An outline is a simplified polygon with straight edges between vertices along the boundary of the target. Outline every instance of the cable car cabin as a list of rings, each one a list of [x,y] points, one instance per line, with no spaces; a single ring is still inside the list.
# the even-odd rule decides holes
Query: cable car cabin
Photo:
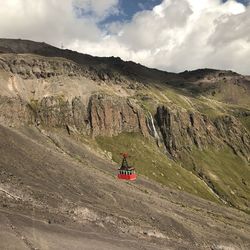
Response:
[[[130,180],[135,180],[136,178],[136,174],[134,169],[124,170],[119,169],[118,177],[119,179]]]
[[[124,156],[123,157],[122,163],[120,168],[117,170],[119,171],[118,176],[119,179],[130,180],[134,180],[136,179],[136,175],[135,168],[132,167],[128,165],[127,159],[128,155],[127,153],[124,153],[120,155]]]

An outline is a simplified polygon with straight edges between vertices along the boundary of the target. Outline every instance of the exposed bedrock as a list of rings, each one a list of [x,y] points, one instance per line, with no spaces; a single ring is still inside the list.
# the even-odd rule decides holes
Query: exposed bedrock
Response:
[[[243,156],[249,160],[250,150],[250,137],[247,131],[237,119],[231,116],[221,116],[212,121],[205,115],[198,113],[192,113],[178,109],[173,109],[163,106],[158,106],[154,119],[148,118],[140,106],[129,99],[125,98],[120,98],[103,94],[95,94],[90,96],[87,106],[83,103],[80,96],[69,100],[62,96],[52,96],[44,97],[40,100],[31,100],[30,103],[26,103],[19,98],[14,98],[0,97],[0,121],[12,125],[32,124],[41,125],[47,127],[57,127],[66,128],[70,131],[96,136],[100,135],[105,136],[114,136],[124,132],[140,132],[147,138],[150,134],[154,136],[151,131],[153,122],[160,138],[164,144],[168,153],[176,159],[183,150],[190,151],[194,147],[201,150],[211,145],[218,148],[226,145],[232,148],[235,154]]]
[[[116,98],[110,96],[99,94],[100,95],[95,95],[90,98],[89,105],[88,109],[91,127],[94,136],[99,135],[107,135],[109,136],[116,135],[122,132],[141,132],[144,136],[148,136],[148,131],[146,123],[146,119],[144,114],[141,108],[134,103],[128,99]]]
[[[210,145],[214,147],[220,147],[226,144],[232,148],[236,154],[241,155],[248,159],[250,151],[250,137],[247,131],[238,120],[231,116],[225,116],[219,117],[212,121],[205,115],[198,113],[192,113],[178,109],[172,110],[164,106],[162,106],[157,108],[155,119],[162,135],[162,139],[169,154],[174,157],[178,157],[179,153],[184,150],[191,150],[193,146],[194,146],[202,150]]]
[[[15,98],[0,97],[0,118],[4,121],[17,126],[26,123],[31,123],[39,126],[41,125],[47,127],[59,127],[66,128],[73,131],[90,134],[94,136],[102,135],[111,136],[124,132],[141,132],[145,137],[149,136],[145,115],[140,107],[128,99],[115,97],[102,94],[97,94],[90,97],[87,107],[83,103],[80,97],[75,97],[71,100],[68,100],[61,96],[52,96],[44,97],[40,100],[32,100],[28,103]]]

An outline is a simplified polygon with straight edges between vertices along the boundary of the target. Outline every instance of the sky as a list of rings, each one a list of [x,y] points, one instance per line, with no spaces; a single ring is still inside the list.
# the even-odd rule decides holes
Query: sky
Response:
[[[45,42],[59,47],[63,44],[64,48],[70,49],[97,56],[118,56],[125,60],[131,60],[147,66],[173,72],[178,72],[200,68],[212,68],[233,70],[240,73],[250,75],[250,0],[136,0],[1,0],[0,17],[0,37],[9,38],[19,38]]]

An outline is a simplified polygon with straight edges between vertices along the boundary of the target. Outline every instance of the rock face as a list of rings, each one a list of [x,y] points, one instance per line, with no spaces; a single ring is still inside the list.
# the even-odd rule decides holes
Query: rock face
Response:
[[[223,116],[225,117],[217,118],[214,123],[219,135],[226,144],[232,148],[235,154],[245,156],[248,161],[250,160],[250,136],[245,127],[242,126],[237,119],[236,119],[232,116]]]
[[[250,137],[245,128],[232,116],[218,117],[213,123],[207,116],[197,113],[191,113],[177,109],[175,110],[171,110],[164,106],[158,107],[155,117],[163,139],[164,143],[169,154],[174,157],[178,157],[179,153],[184,150],[191,150],[193,146],[195,146],[200,149],[205,148],[210,145],[220,147],[225,143],[233,149],[236,154],[241,155],[247,158],[249,157],[250,149]]]
[[[83,132],[94,136],[103,135],[112,136],[124,132],[141,132],[144,136],[148,136],[145,116],[140,108],[126,99],[118,98],[101,94],[97,94],[90,97],[87,109],[79,97],[76,97],[70,102],[59,97],[45,97],[39,102],[34,104],[33,110],[35,117],[36,124],[42,124],[49,127],[64,127],[68,126],[76,128],[79,132]]]
[[[95,95],[90,98],[89,107],[89,115],[92,132],[94,136],[99,135],[106,135],[110,136],[117,135],[122,132],[141,132],[144,136],[148,136],[148,133],[145,116],[140,107],[133,103],[127,99],[118,99],[111,96],[100,95]]]
[[[10,126],[19,126],[26,123],[26,124],[31,122],[32,118],[32,113],[27,107],[26,103],[18,98],[11,98],[5,97],[0,96],[0,121],[2,124],[6,124]]]
[[[86,108],[79,97],[75,97],[70,101],[65,99],[61,96],[48,96],[50,97],[45,97],[40,101],[32,101],[29,105],[33,112],[34,121],[37,125],[41,124],[46,127],[73,127],[80,132],[82,132],[87,129],[87,121],[88,117],[87,115]]]
[[[36,79],[43,78],[43,79],[62,75],[75,76],[80,75],[84,73],[83,69],[78,65],[70,61],[59,59],[55,60],[55,59],[51,60],[40,57],[33,58],[27,55],[20,56],[14,55],[1,55],[0,65],[0,69],[15,75],[18,75],[24,79]]]
[[[177,157],[179,152],[185,149],[190,150],[194,145],[201,149],[203,147],[215,142],[215,137],[212,135],[215,133],[215,129],[211,122],[204,116],[192,113],[188,113],[180,110],[176,110],[172,111],[168,108],[164,106],[158,107],[156,115],[156,120],[161,132],[163,140],[167,150],[173,157]]]
[[[43,97],[40,101],[36,100],[31,100],[29,104],[19,98],[0,97],[0,118],[1,122],[11,125],[34,124],[38,126],[61,128],[65,128],[70,131],[96,136],[114,136],[124,132],[139,132],[148,138],[150,134],[150,125],[142,109],[130,99],[117,97],[104,94],[95,94],[90,97],[87,105],[84,104],[80,96],[69,100],[62,96],[53,96]],[[232,148],[235,154],[243,156],[249,161],[250,149],[250,137],[247,131],[236,118],[229,116],[225,116],[219,117],[212,121],[205,115],[198,113],[191,113],[177,108],[171,109],[165,106],[158,106],[155,116],[155,127],[168,153],[174,158],[178,158],[181,152],[186,151],[191,151],[194,146],[201,150],[209,146],[218,147],[226,145]]]
[[[101,135],[116,135],[122,132],[141,132],[144,136],[148,136],[145,116],[140,107],[130,101],[126,98],[122,98],[100,94],[92,95],[91,91],[95,92],[95,87],[88,86],[90,83],[97,85],[101,82],[107,83],[113,79],[116,84],[121,82],[119,75],[115,75],[111,70],[95,68],[78,64],[72,61],[61,58],[52,58],[40,56],[33,56],[29,54],[7,54],[17,50],[8,51],[5,46],[0,57],[0,85],[3,89],[0,99],[0,117],[1,121],[9,125],[18,126],[24,124],[34,124],[38,126],[67,128],[67,130],[96,136]],[[72,91],[72,86],[66,81],[72,81],[72,85],[76,86],[76,90]],[[28,53],[28,48],[21,46],[25,53]],[[70,92],[66,92],[68,87]],[[80,96],[75,96],[78,92]],[[2,74],[5,78],[1,79]]]
[[[84,105],[80,97],[75,97],[70,101],[61,96],[50,96],[42,98],[41,101],[33,100],[27,104],[17,99],[3,98],[0,104],[1,110],[0,116],[2,120],[8,121],[10,125],[13,123],[16,125],[27,123],[32,123],[38,126],[41,125],[45,127],[54,127],[67,128],[67,129],[96,136],[100,135],[105,136],[113,136],[123,132],[141,132],[145,137],[149,136],[146,123],[146,118],[141,108],[134,103],[125,98],[116,98],[111,96],[100,94],[90,96],[88,107]]]
[[[191,113],[180,108],[159,106],[156,111],[155,118],[147,119],[143,109],[132,100],[129,95],[121,96],[112,93],[117,86],[133,92],[141,89],[152,79],[161,84],[167,80],[173,81],[174,87],[180,81],[187,81],[185,85],[201,90],[210,89],[211,82],[215,84],[222,78],[230,78],[238,80],[242,78],[244,88],[248,87],[248,81],[241,76],[232,72],[224,72],[212,70],[200,70],[192,72],[185,72],[178,75],[149,69],[131,62],[125,62],[117,58],[97,58],[66,50],[61,50],[42,43],[37,44],[29,41],[0,40],[0,87],[2,91],[0,95],[0,121],[10,125],[35,124],[39,126],[68,128],[66,130],[96,136],[113,136],[123,132],[139,132],[148,138],[150,134],[157,139],[157,144],[161,140],[164,144],[167,152],[176,159],[183,150],[190,151],[194,146],[201,150],[211,145],[217,147],[224,145],[230,146],[235,153],[249,159],[250,147],[250,135],[236,118],[229,116],[221,116],[212,121],[207,116],[197,112]],[[107,91],[97,87],[103,84],[110,87]],[[202,84],[206,85],[202,88]]]

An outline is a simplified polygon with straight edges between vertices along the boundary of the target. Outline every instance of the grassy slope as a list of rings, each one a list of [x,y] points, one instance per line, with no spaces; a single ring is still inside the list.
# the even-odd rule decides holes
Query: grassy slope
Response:
[[[145,138],[141,135],[137,133],[123,133],[115,137],[97,137],[97,142],[101,148],[112,152],[113,160],[120,164],[121,159],[120,154],[122,152],[129,152],[130,157],[129,161],[132,165],[136,167],[138,173],[142,174],[159,182],[170,187],[182,190],[199,196],[213,201],[219,201],[202,181],[191,172],[183,168],[177,163],[171,160],[163,153],[159,150],[154,142],[149,140]]]
[[[218,201],[218,199],[200,179],[198,176],[201,170],[206,179],[220,196],[230,204],[240,208],[246,210],[250,199],[250,167],[246,162],[236,155],[228,148],[224,148],[219,151],[211,148],[204,151],[194,149],[191,154],[185,156],[182,161],[178,163],[171,160],[158,148],[154,142],[145,138],[138,134],[125,133],[112,138],[106,137],[97,137],[97,143],[103,149],[112,152],[114,161],[120,163],[120,158],[119,154],[124,151],[129,153],[131,157],[131,162],[136,168],[139,174],[142,174],[172,188],[177,188],[210,200]],[[231,111],[242,107],[238,104],[229,104],[222,102],[222,98],[210,96],[203,96],[199,95],[193,96],[181,89],[177,90],[170,86],[154,84],[150,84],[140,90],[138,90],[133,98],[146,110],[154,114],[158,105],[165,105],[173,108],[177,106],[185,110],[199,112],[205,114],[212,120],[219,116],[229,114],[235,114]],[[249,117],[239,118],[245,127],[250,130],[250,122]],[[194,171],[194,164],[196,169]]]
[[[192,170],[197,173],[201,173],[208,178],[207,179],[211,181],[215,189],[223,199],[227,201],[234,206],[247,211],[250,212],[249,208],[250,192],[249,179],[250,181],[250,167],[248,163],[244,160],[234,154],[230,148],[226,148],[217,150],[211,148],[202,151],[195,149],[192,151],[191,155],[183,157],[183,166],[188,167],[194,166]]]
[[[199,167],[198,171],[201,169],[211,182],[218,193],[232,204],[237,207],[237,206],[245,210],[249,210],[250,190],[249,182],[250,180],[250,168],[249,163],[247,163],[242,159],[234,154],[229,148],[225,148],[219,151],[212,149],[208,149],[204,151],[196,150],[195,149],[191,155],[186,155],[183,159],[182,166],[191,171],[194,164]],[[248,104],[244,98],[242,100],[242,106],[233,104],[227,104],[216,100],[211,96],[206,97],[202,96],[196,96],[195,98],[173,90],[168,91],[167,87],[161,87],[161,95],[164,94],[176,105],[188,110],[192,110],[192,109],[205,114],[212,120],[221,115],[232,114],[231,110],[246,108],[244,107]],[[250,117],[240,117],[239,119],[246,128],[250,131]],[[156,94],[159,90],[157,85],[157,88],[152,88]],[[234,95],[239,94],[236,90]],[[180,102],[181,99],[187,102]],[[227,90],[224,94],[227,95]]]
[[[250,106],[250,104],[249,91],[248,91],[244,88],[235,84],[229,83],[222,83],[220,87],[220,91],[217,92],[212,98],[217,100],[219,101],[236,104],[246,108]]]
[[[250,133],[250,116],[247,117],[243,117],[239,118],[241,122]]]

